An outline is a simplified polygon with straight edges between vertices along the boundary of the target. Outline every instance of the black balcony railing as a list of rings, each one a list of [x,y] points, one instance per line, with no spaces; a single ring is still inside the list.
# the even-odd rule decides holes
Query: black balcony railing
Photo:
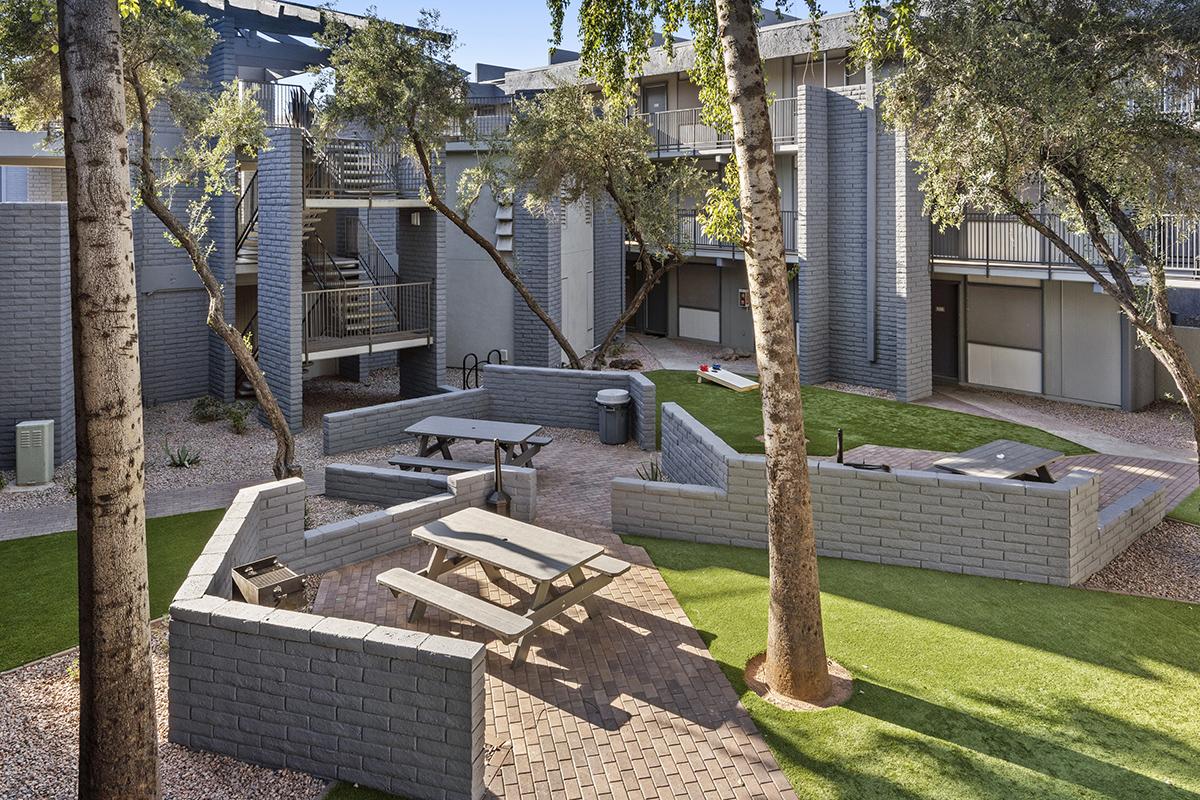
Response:
[[[721,251],[727,252],[732,256],[737,256],[742,250],[736,245],[716,238],[705,233],[699,221],[699,212],[694,209],[678,209],[677,214],[677,232],[675,245],[690,252],[711,254]],[[781,220],[786,254],[794,255],[797,251],[798,212],[785,210],[781,215]]]
[[[639,115],[648,126],[654,149],[660,153],[668,153],[732,149],[732,138],[702,121],[702,108],[686,108]],[[796,144],[798,135],[797,98],[776,99],[769,108],[769,114],[775,146]]]
[[[935,263],[1023,268],[1076,269],[1077,265],[1048,239],[1014,215],[978,213],[967,213],[959,227],[939,231],[935,225],[931,233],[931,260]],[[1200,281],[1200,232],[1195,221],[1172,217],[1165,217],[1143,231],[1147,242],[1163,261],[1168,278]],[[1103,261],[1088,235],[1073,231],[1058,214],[1036,214],[1037,219],[1096,267],[1103,269]],[[1106,240],[1118,259],[1125,261],[1129,255],[1121,237],[1111,233]]]
[[[238,80],[238,86],[243,98],[247,96],[253,99],[263,111],[267,127],[271,128],[292,127],[306,129],[311,128],[315,118],[315,105],[308,90],[301,86],[275,83]]]
[[[319,147],[310,138],[305,137],[304,167],[305,198],[344,199],[398,198],[418,198],[424,185],[424,178],[419,166],[403,154],[398,147],[378,145],[372,141],[346,138],[329,140]]]

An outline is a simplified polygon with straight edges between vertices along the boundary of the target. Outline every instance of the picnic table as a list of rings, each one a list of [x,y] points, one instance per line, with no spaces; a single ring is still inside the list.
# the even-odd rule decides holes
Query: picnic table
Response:
[[[419,438],[418,458],[425,458],[437,452],[446,460],[452,460],[450,445],[459,440],[478,442],[498,441],[504,450],[506,464],[514,466],[527,466],[540,449],[551,441],[549,437],[538,436],[543,426],[528,424],[443,416],[429,416],[406,428],[406,432]]]
[[[1054,481],[1047,466],[1064,455],[1060,452],[1019,442],[1001,439],[973,449],[934,461],[933,468],[947,472],[983,478],[1007,479],[1014,478],[1028,478],[1049,483]]]
[[[395,568],[377,576],[377,582],[396,594],[405,593],[416,598],[408,618],[412,623],[421,620],[428,604],[469,620],[496,633],[502,640],[519,642],[512,665],[523,664],[530,646],[530,634],[574,605],[582,605],[591,619],[599,614],[592,595],[629,569],[629,563],[604,555],[604,547],[476,508],[467,508],[415,529],[412,536],[434,546],[427,568],[417,573]],[[477,561],[490,582],[509,590],[501,573],[510,572],[534,581],[535,591],[523,615],[436,582],[439,577]],[[565,576],[572,586],[559,592],[552,584]]]

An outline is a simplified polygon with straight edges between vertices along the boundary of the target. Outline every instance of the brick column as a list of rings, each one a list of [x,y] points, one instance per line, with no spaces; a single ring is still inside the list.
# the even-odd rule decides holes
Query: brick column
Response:
[[[214,247],[209,259],[209,267],[224,289],[225,321],[236,325],[236,210],[238,199],[236,185],[232,192],[216,198],[212,201],[212,218],[209,224],[209,235]],[[237,80],[237,67],[234,49],[238,36],[232,18],[221,18],[214,26],[220,37],[214,47],[209,60],[209,78],[220,92],[224,84]],[[209,331],[208,338],[209,366],[209,393],[228,402],[234,400],[235,386],[235,362],[227,346],[215,333]],[[235,170],[237,165],[231,161],[228,169]]]
[[[303,386],[302,381],[302,278],[303,148],[301,131],[295,129],[275,129],[268,132],[269,148],[260,153],[258,176],[259,208],[258,236],[259,241],[258,306],[259,364],[266,376],[267,381],[292,429],[299,430],[302,423]]]
[[[797,88],[797,185],[796,189],[798,270],[796,300],[797,342],[800,376],[803,383],[820,383],[830,378],[829,331],[829,196],[827,92],[824,88],[805,85]]]
[[[446,220],[434,210],[426,208],[420,210],[402,209],[399,215],[396,236],[398,255],[397,266],[402,283],[430,281],[431,324],[433,340],[429,346],[398,350],[396,356],[400,377],[401,393],[406,397],[422,396],[436,393],[445,380],[446,296]],[[420,221],[414,225],[414,217]]]
[[[920,179],[908,155],[907,138],[902,132],[895,135],[896,247],[896,394],[902,401],[914,401],[932,394],[932,360],[930,254],[930,227],[923,208],[924,199],[919,187]]]
[[[609,329],[625,308],[625,248],[623,228],[610,199],[594,204],[593,215],[593,309],[594,345],[599,345]]]
[[[561,323],[561,229],[558,214],[563,213],[556,200],[545,216],[534,215],[524,207],[523,197],[517,196],[513,203],[515,251],[511,263],[523,282],[551,319]],[[545,324],[533,314],[521,296],[513,291],[514,313],[514,348],[512,364],[522,366],[558,367],[562,360],[562,351]]]

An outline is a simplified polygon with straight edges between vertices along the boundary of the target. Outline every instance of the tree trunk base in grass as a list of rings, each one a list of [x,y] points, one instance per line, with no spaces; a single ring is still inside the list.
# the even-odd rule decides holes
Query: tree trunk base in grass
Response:
[[[812,702],[788,697],[772,690],[766,680],[766,656],[765,652],[753,657],[747,664],[745,671],[745,678],[750,689],[767,702],[787,711],[818,711],[844,704],[852,696],[853,686],[851,674],[844,667],[831,659],[827,660],[831,683],[831,690],[828,696],[816,702]]]

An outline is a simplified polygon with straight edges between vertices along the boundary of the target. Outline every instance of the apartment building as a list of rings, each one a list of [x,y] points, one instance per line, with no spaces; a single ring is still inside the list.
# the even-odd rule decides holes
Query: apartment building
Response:
[[[794,271],[793,294],[801,375],[805,382],[841,380],[889,389],[908,401],[929,395],[936,381],[1017,391],[1058,399],[1136,409],[1175,388],[1147,351],[1140,348],[1115,303],[1043,238],[1012,217],[972,213],[957,230],[936,231],[923,212],[923,199],[905,139],[880,124],[875,107],[879,76],[847,66],[853,15],[831,15],[821,20],[820,53],[811,50],[808,21],[768,14],[761,24],[759,38],[767,78],[787,259]],[[645,333],[697,340],[748,351],[753,342],[743,253],[705,236],[696,223],[694,202],[683,201],[678,209],[680,240],[691,243],[690,260],[652,294],[633,326]],[[689,43],[676,43],[673,58],[662,48],[653,50],[639,80],[641,108],[658,158],[694,157],[715,173],[732,153],[732,142],[701,122],[697,88],[686,75],[695,58]],[[1200,315],[1200,232],[1177,221],[1165,220],[1150,232],[1167,258],[1173,308],[1188,325]],[[506,72],[502,86],[508,94],[547,90],[558,82],[579,80],[579,60],[566,58],[541,68]],[[1093,248],[1048,211],[1044,220],[1099,263]]]

